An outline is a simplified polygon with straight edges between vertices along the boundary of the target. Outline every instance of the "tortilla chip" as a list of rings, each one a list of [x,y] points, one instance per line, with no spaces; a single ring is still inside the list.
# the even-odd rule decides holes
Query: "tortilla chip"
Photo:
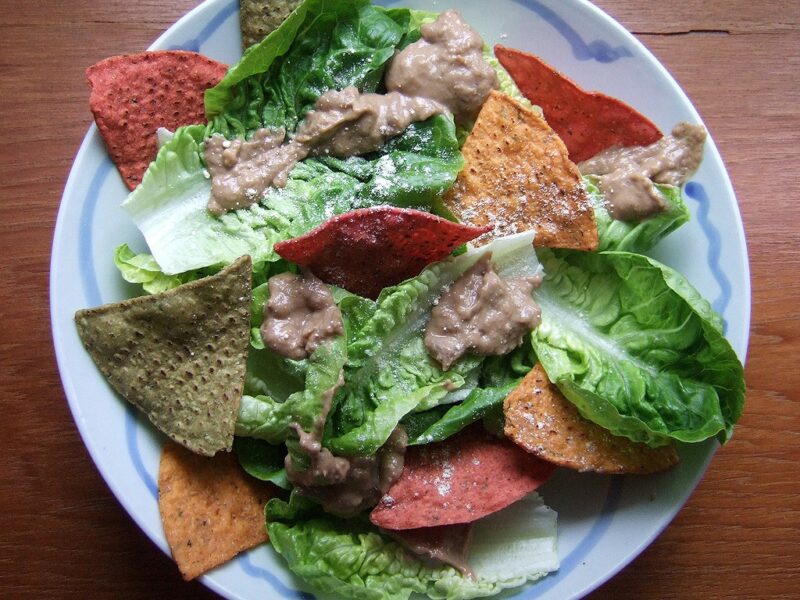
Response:
[[[523,451],[507,440],[489,435],[479,423],[442,442],[411,447],[407,450],[403,472],[370,515],[372,523],[385,529],[400,530],[468,523],[500,510],[524,497],[547,480],[556,467]]]
[[[325,283],[337,285],[362,296],[376,299],[382,289],[418,275],[427,265],[447,257],[456,247],[473,239],[488,231],[491,227],[476,227],[452,222],[423,211],[385,206],[350,211],[332,218],[303,236],[275,244],[275,250],[282,258],[306,267]]]
[[[498,60],[511,76],[525,97],[541,108],[548,123],[561,137],[569,151],[569,158],[577,163],[587,159],[612,146],[647,146],[659,140],[663,135],[652,122],[627,104],[599,92],[588,92],[534,55],[498,45],[493,49]]]
[[[227,66],[193,52],[181,51],[157,51],[108,58],[88,68],[86,74],[91,88],[90,108],[112,159],[130,190],[134,189],[140,182],[148,166],[157,154],[157,129],[162,126],[173,131],[180,126],[205,122],[204,91],[217,84],[227,72]]]
[[[240,24],[242,36],[242,48],[246,49],[252,45],[260,42],[270,33],[279,27],[289,14],[300,4],[302,0],[240,0],[239,7]]]
[[[454,186],[444,198],[444,203],[460,220],[475,225],[493,225],[495,229],[475,242],[478,246],[495,238],[534,229],[534,246],[593,250],[597,248],[598,239],[593,207],[584,187],[577,167],[569,160],[563,143],[542,118],[501,92],[492,92],[482,109],[472,131],[462,149],[466,166],[459,175]]]
[[[241,468],[235,455],[226,453],[212,458],[201,457],[191,453],[176,444],[166,443],[161,457],[159,473],[159,509],[167,541],[173,556],[185,580],[190,580],[229,560],[241,552],[267,541],[264,511],[265,502],[276,495],[276,488],[270,484],[247,476]]]
[[[542,366],[538,364],[504,401],[505,425],[505,434],[522,448],[543,459],[561,466],[577,470],[611,474],[635,473],[646,474],[665,470],[679,463],[679,458],[674,446],[670,445],[655,448],[612,434],[604,428],[582,417],[575,406],[563,396],[556,386],[550,382]]]
[[[249,256],[244,256],[216,275],[188,283],[166,292],[78,311],[75,316],[80,337],[96,364],[115,390],[147,415],[156,427],[171,438],[196,453],[211,456],[221,450],[230,450],[243,387],[250,332],[251,278],[251,261]]]

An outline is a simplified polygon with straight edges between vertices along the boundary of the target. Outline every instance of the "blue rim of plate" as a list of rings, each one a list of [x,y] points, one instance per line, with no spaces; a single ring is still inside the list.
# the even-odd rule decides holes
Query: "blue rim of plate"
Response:
[[[625,480],[625,476],[609,478],[605,500],[598,516],[588,533],[562,560],[559,570],[520,592],[513,598],[534,600],[568,576],[598,543],[610,526],[622,496]],[[81,272],[81,287],[88,306],[97,306],[103,304],[93,259],[93,220],[103,184],[114,171],[113,163],[107,156],[94,172],[81,208],[78,250],[80,264],[85,266]],[[553,9],[538,0],[512,0],[534,14],[561,35],[568,43],[576,60],[608,64],[635,55],[624,45],[613,46],[602,39],[587,40]],[[697,221],[708,243],[706,259],[720,291],[711,304],[718,313],[723,315],[732,297],[732,285],[721,265],[722,235],[710,218],[710,198],[703,185],[695,180],[685,185],[685,195],[697,203]],[[126,403],[125,428],[125,441],[130,459],[142,483],[153,498],[157,499],[157,484],[146,469],[139,446],[137,431],[141,425],[137,410]],[[226,20],[238,12],[238,0],[233,0],[220,6],[197,35],[180,44],[171,44],[168,49],[200,52],[203,44],[219,29]],[[273,590],[286,598],[314,599],[313,595],[287,586],[269,570],[255,565],[247,552],[234,559],[247,576],[262,579],[271,585]],[[615,575],[662,531],[663,526],[614,570],[607,572],[581,593],[588,593]],[[207,0],[179,20],[172,28],[215,4],[220,4],[219,0]],[[710,451],[687,493],[687,498],[700,479],[714,453]],[[228,594],[227,590],[204,575],[203,582],[220,594]],[[585,0],[577,0],[590,7],[599,15],[621,28],[613,19]],[[63,219],[60,213],[54,237],[57,237]],[[390,6],[403,0],[384,0],[381,4]],[[86,135],[86,139],[97,132],[93,124]],[[679,504],[665,523],[664,528],[679,509]],[[157,47],[170,28],[151,47]],[[640,43],[623,29],[633,43]]]

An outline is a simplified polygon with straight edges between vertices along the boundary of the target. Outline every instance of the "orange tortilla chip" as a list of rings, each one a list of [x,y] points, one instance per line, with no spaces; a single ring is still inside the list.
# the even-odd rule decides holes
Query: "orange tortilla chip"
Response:
[[[477,240],[476,245],[486,244],[494,238],[532,229],[536,231],[534,246],[591,250],[596,250],[598,241],[597,231],[592,204],[584,188],[576,165],[569,160],[566,146],[544,119],[504,94],[493,91],[482,109],[472,131],[462,149],[465,160],[465,166],[451,191],[444,197],[444,203],[461,220],[475,226],[493,225],[494,229]]]
[[[521,447],[541,458],[561,466],[581,471],[590,471],[609,474],[647,474],[669,469],[679,462],[678,454],[672,445],[655,448],[612,434],[607,430],[581,416],[575,406],[563,396],[556,386],[550,382],[542,366],[538,364],[504,401],[505,432],[508,437]]]
[[[248,477],[241,468],[235,455],[223,452],[212,458],[199,456],[170,441],[163,449],[159,473],[159,508],[166,537],[173,556],[185,580],[190,580],[226,562],[241,552],[267,541],[264,511],[265,502],[275,495],[275,488],[270,484]]]

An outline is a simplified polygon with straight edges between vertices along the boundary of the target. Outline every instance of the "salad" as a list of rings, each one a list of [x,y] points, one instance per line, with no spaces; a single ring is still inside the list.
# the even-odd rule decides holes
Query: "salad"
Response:
[[[658,179],[666,169],[653,165],[654,147],[680,145],[683,129],[626,155],[623,170],[618,156],[592,155],[583,178],[513,80],[464,23],[454,56],[469,53],[481,76],[465,91],[450,83],[431,99],[431,73],[392,74],[393,66],[422,47],[449,44],[459,16],[374,7],[365,2],[305,1],[277,30],[251,49],[204,95],[207,124],[183,126],[171,133],[124,205],[146,238],[150,252],[138,255],[122,244],[114,259],[126,280],[142,284],[151,297],[111,309],[82,312],[77,319],[88,349],[113,385],[177,443],[206,456],[233,448],[246,472],[286,490],[265,505],[270,543],[313,589],[353,597],[481,597],[537,579],[558,568],[556,516],[533,491],[562,460],[592,453],[567,442],[545,448],[520,424],[520,402],[541,393],[575,407],[572,419],[628,448],[659,448],[659,464],[668,467],[673,443],[728,438],[744,402],[742,367],[722,334],[721,320],[681,275],[642,254],[687,218],[678,180]],[[502,153],[503,167],[480,164],[473,179],[467,176],[489,133],[497,132],[492,116],[526,132],[540,132],[554,162],[542,170],[559,172],[555,209],[538,222],[506,201],[501,181],[510,163],[527,166],[529,154]],[[186,373],[208,379],[211,399],[177,414],[175,387],[160,388],[148,366],[130,374],[130,358],[101,336],[103,331],[148,339],[144,360],[161,354],[175,329],[191,331],[187,342],[210,351]],[[609,202],[623,171],[633,171],[651,206],[633,213],[617,212],[623,202]],[[466,222],[442,249],[443,218]],[[355,230],[381,233],[379,243],[360,250]],[[391,234],[398,227],[430,233],[408,244]],[[489,298],[468,319],[458,297]],[[486,187],[491,181],[492,203],[470,201],[470,193]],[[423,261],[413,274],[383,266]],[[566,211],[568,215],[553,232],[541,224]],[[494,494],[452,493],[480,483]],[[500,330],[501,342],[486,342],[487,333]],[[402,118],[382,119],[400,104]],[[244,156],[255,158],[256,176],[245,164]],[[522,423],[540,415],[522,410]],[[337,263],[340,248],[354,251]],[[129,327],[135,309],[138,329]],[[452,329],[467,335],[453,341]]]

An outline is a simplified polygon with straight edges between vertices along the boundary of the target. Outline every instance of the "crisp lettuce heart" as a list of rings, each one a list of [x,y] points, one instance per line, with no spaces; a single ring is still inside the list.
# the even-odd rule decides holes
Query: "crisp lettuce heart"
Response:
[[[582,415],[615,433],[656,447],[672,441],[697,442],[719,434],[721,441],[727,440],[742,411],[745,393],[742,365],[722,333],[721,319],[682,275],[650,258],[626,252],[589,253],[539,250],[547,277],[535,296],[542,309],[542,322],[532,336],[534,350],[550,378],[578,408]]]

